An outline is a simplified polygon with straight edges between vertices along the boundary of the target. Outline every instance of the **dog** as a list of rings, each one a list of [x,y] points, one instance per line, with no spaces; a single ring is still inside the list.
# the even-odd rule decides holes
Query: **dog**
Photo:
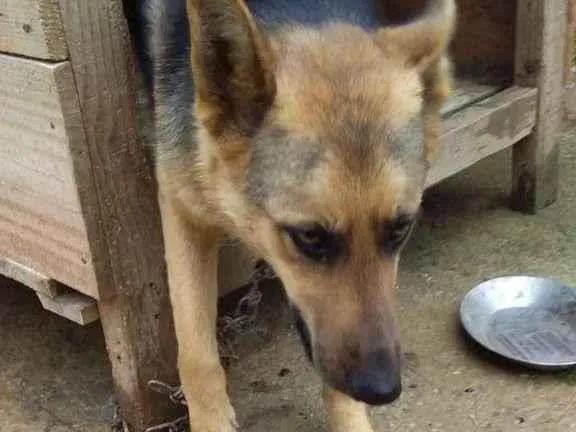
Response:
[[[441,124],[440,109],[449,92],[451,75],[448,48],[454,33],[456,10],[454,0],[429,0],[420,15],[400,24],[386,24],[379,0],[147,0],[140,3],[138,51],[154,109],[155,163],[172,306],[178,345],[178,366],[193,432],[232,432],[238,429],[235,413],[227,395],[225,373],[220,363],[216,336],[218,247],[224,237],[234,236],[271,265],[284,284],[307,354],[324,383],[323,395],[332,432],[372,432],[366,406],[392,403],[401,394],[401,351],[394,307],[399,255],[416,221],[428,171],[436,153]]]

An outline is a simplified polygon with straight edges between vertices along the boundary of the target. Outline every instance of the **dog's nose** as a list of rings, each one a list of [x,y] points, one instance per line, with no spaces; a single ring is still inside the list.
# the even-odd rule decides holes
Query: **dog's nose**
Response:
[[[391,374],[384,371],[358,370],[351,373],[348,379],[349,393],[352,398],[371,405],[381,405],[390,403],[394,401],[401,395],[402,389],[401,381],[399,374],[393,373]]]

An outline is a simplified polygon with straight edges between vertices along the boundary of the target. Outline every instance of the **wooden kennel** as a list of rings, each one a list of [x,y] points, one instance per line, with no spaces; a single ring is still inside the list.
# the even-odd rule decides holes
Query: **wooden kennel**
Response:
[[[121,0],[0,0],[0,271],[36,290],[45,307],[83,324],[101,319],[124,420],[137,432],[168,415],[169,408],[152,395],[145,384],[152,378],[177,382],[171,314],[167,292],[161,230],[155,188],[145,148],[140,142],[135,92],[136,78],[126,17]],[[459,76],[453,96],[446,107],[441,157],[432,170],[428,184],[434,184],[507,147],[514,147],[512,207],[530,213],[555,201],[558,181],[556,135],[561,122],[567,0],[459,0],[460,22],[452,50]],[[251,260],[244,254],[231,253],[222,266],[222,283],[225,290],[244,284],[251,270]],[[388,14],[401,18],[421,1],[395,2],[402,8],[389,7]]]

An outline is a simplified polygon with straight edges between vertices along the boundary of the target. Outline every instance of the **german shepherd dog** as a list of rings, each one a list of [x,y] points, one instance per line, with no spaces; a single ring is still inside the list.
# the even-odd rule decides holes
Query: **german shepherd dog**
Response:
[[[401,353],[394,309],[399,254],[413,227],[440,130],[440,108],[450,88],[450,70],[447,52],[453,33],[456,11],[454,0],[429,0],[417,18],[393,26],[381,18],[382,0],[145,0],[141,6],[142,29],[139,49],[155,112],[155,167],[158,184],[170,290],[179,349],[178,365],[193,432],[231,432],[238,429],[235,413],[227,395],[225,373],[220,363],[216,335],[217,301],[217,262],[219,242],[226,236],[238,237],[258,256],[269,262],[284,284],[308,355],[324,383],[324,399],[332,432],[371,432],[365,405],[381,405],[395,400],[401,394]]]

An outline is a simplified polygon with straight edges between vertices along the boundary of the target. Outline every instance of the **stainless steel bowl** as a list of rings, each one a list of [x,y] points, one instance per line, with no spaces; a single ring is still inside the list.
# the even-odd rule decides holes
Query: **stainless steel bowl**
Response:
[[[472,289],[463,299],[460,309],[460,318],[464,328],[472,338],[487,349],[508,359],[535,368],[548,370],[569,368],[576,365],[576,289],[565,286],[555,280],[524,276],[498,278],[481,283]]]

